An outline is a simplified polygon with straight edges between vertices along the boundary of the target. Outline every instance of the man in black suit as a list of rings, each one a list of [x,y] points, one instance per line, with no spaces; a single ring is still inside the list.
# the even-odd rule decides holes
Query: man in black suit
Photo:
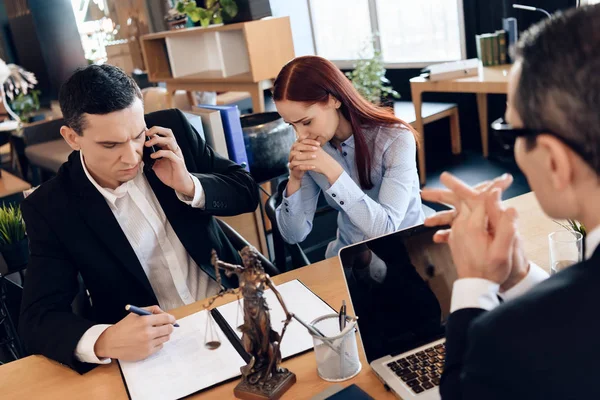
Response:
[[[500,201],[501,187],[506,187],[511,180],[503,178],[478,190],[470,188],[449,174],[443,176],[443,181],[450,190],[432,190],[424,192],[425,199],[453,204],[457,210],[436,215],[425,222],[433,226],[451,224],[451,229],[437,232],[435,240],[449,243],[459,278],[453,286],[452,311],[447,324],[445,369],[441,384],[441,392],[443,400],[466,399],[600,399],[600,385],[596,379],[598,374],[600,320],[597,316],[599,306],[600,270],[600,208],[600,34],[600,5],[571,10],[542,22],[524,34],[516,49],[516,60],[510,75],[506,118],[516,136],[515,159],[528,180],[543,210],[554,219],[574,219],[582,222],[587,229],[585,261],[570,267],[547,279],[537,266],[527,261],[518,235],[516,210],[503,208]],[[498,296],[506,299],[501,305]]]
[[[115,358],[126,360],[141,360],[161,349],[173,330],[174,317],[163,311],[182,306],[215,294],[219,289],[210,263],[211,249],[216,249],[220,258],[240,264],[239,256],[215,221],[214,215],[227,216],[254,211],[258,204],[258,188],[248,173],[239,165],[218,156],[194,130],[179,110],[167,110],[144,115],[141,92],[132,79],[115,66],[88,66],[74,73],[61,88],[59,99],[65,122],[61,134],[74,151],[55,177],[40,187],[23,202],[22,209],[27,228],[31,254],[23,296],[20,329],[24,344],[31,353],[40,353],[82,372]],[[70,306],[79,288],[80,275],[91,299],[91,313],[87,318],[74,314]],[[125,313],[125,304],[144,306],[154,315],[143,317]],[[151,145],[157,151],[150,155]]]

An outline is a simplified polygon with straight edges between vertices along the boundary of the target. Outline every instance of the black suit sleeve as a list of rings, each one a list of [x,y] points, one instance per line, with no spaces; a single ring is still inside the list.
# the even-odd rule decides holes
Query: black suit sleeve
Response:
[[[441,381],[440,390],[443,400],[456,400],[463,399],[461,376],[468,347],[468,334],[470,326],[473,320],[486,311],[482,309],[469,308],[459,310],[450,314],[446,327],[446,354],[444,372]]]
[[[43,217],[27,199],[21,206],[29,240],[30,256],[22,301],[19,328],[20,335],[28,352],[42,355],[67,365],[80,373],[84,373],[95,367],[95,364],[81,363],[75,356],[75,349],[81,337],[94,323],[77,316],[72,312],[71,305],[78,291],[77,271],[67,256],[65,250]]]
[[[187,162],[188,153],[195,165],[188,165],[188,170],[199,179],[205,193],[205,211],[217,216],[230,216],[254,211],[257,207],[259,202],[259,190],[251,175],[239,165],[230,160],[223,158],[213,151],[189,123],[181,111],[175,110],[186,133],[185,137],[188,141],[187,145],[181,147]]]
[[[511,365],[510,360],[516,358],[515,352],[519,351],[518,346],[513,346],[512,334],[501,326],[496,324],[496,318],[483,309],[468,308],[456,311],[450,315],[446,328],[446,360],[440,387],[440,391],[443,400],[494,400],[520,398],[519,393],[512,392],[514,386],[510,380],[511,374],[515,373],[515,364]]]

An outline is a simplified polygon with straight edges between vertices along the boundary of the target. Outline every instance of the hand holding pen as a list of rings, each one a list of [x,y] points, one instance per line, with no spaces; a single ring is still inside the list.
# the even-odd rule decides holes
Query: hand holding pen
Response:
[[[142,318],[133,312],[132,307],[127,310],[132,312],[115,324],[105,328],[98,324],[93,329],[103,329],[93,348],[95,356],[101,359],[111,358],[126,361],[135,361],[142,360],[160,350],[166,342],[170,340],[170,336],[174,329],[175,317],[161,310],[159,306],[155,305],[149,307],[137,308],[145,314]]]

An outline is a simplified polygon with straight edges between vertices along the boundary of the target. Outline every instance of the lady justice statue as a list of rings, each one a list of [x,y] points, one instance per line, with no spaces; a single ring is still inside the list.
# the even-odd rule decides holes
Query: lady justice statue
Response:
[[[256,249],[252,247],[245,247],[241,252],[242,261],[243,265],[233,265],[219,260],[215,251],[212,252],[212,264],[215,268],[217,280],[220,284],[220,268],[229,277],[234,274],[238,277],[240,291],[244,301],[243,307],[244,321],[238,328],[242,333],[242,342],[244,348],[251,358],[247,365],[241,368],[242,380],[235,388],[234,393],[240,399],[277,399],[296,382],[295,374],[280,366],[281,360],[280,344],[286,329],[292,317],[275,285],[263,268]],[[263,296],[265,288],[271,289],[284,310],[286,318],[280,335],[271,328],[269,308]]]

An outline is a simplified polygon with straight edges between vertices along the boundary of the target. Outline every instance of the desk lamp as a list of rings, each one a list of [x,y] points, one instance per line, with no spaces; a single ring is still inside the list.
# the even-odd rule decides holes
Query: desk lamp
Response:
[[[541,8],[530,6],[518,4],[513,4],[513,8],[518,9],[520,9],[530,11],[536,11],[544,13],[548,18],[551,18],[551,14],[547,11]]]

